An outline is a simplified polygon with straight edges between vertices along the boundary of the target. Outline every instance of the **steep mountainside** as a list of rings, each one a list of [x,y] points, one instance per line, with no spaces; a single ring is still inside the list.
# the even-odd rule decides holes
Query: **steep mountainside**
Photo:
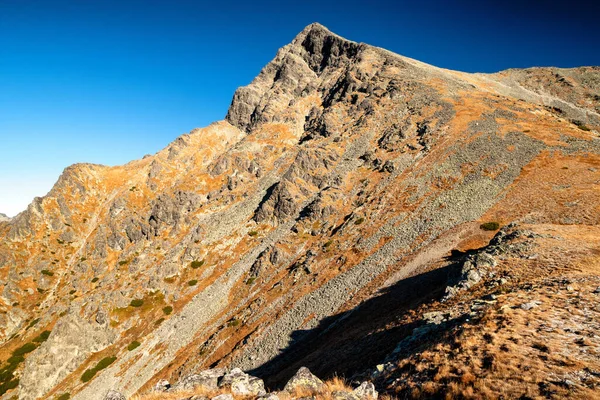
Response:
[[[559,347],[564,337],[536,325],[555,326],[571,314],[575,293],[585,292],[576,301],[594,307],[589,289],[598,282],[600,195],[600,67],[514,69],[494,74],[471,74],[441,69],[368,45],[344,39],[313,23],[278,53],[249,86],[237,89],[225,120],[182,136],[157,154],[115,168],[81,163],[67,168],[49,194],[35,200],[24,213],[0,224],[0,386],[5,399],[55,398],[68,392],[74,399],[102,399],[110,388],[128,395],[149,391],[160,378],[172,380],[207,367],[239,367],[266,379],[267,385],[278,388],[304,364],[320,376],[368,377],[391,394],[434,396],[459,390],[472,396],[494,397],[510,372],[523,378],[523,368],[511,364],[530,342]],[[597,372],[596,306],[571,328],[591,343],[596,355],[572,355],[565,361],[508,390],[507,395],[543,396],[543,390],[570,390],[583,398],[594,391],[571,376],[572,388],[540,386],[545,377],[576,365]],[[502,371],[460,358],[483,360],[490,353]],[[543,305],[528,313],[518,307],[531,297]],[[516,253],[518,238],[531,236],[528,252]],[[507,248],[475,263],[495,243]],[[485,386],[467,375],[491,374]],[[565,278],[579,289],[565,293]],[[536,328],[541,338],[522,338]],[[436,381],[443,364],[448,370]]]

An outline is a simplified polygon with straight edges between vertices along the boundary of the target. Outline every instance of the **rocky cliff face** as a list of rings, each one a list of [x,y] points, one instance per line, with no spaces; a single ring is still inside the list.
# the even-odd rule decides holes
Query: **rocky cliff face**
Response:
[[[251,84],[236,91],[226,119],[183,136],[155,155],[117,167],[82,164],[67,168],[47,197],[35,199],[26,212],[0,225],[0,328],[3,392],[21,399],[52,398],[68,392],[72,398],[96,399],[112,388],[129,395],[149,390],[159,378],[172,380],[209,366],[240,367],[266,379],[268,385],[281,384],[305,363],[320,376],[359,374],[379,363],[411,332],[407,328],[387,329],[406,316],[409,298],[376,303],[389,288],[411,280],[421,293],[429,293],[430,279],[418,279],[453,249],[468,250],[487,244],[497,228],[480,229],[482,222],[593,226],[599,223],[600,139],[599,68],[510,70],[495,74],[469,74],[441,69],[364,44],[350,42],[313,23],[280,51]],[[372,321],[347,324],[376,302]],[[360,358],[348,348],[361,349]],[[432,281],[446,280],[432,273]]]

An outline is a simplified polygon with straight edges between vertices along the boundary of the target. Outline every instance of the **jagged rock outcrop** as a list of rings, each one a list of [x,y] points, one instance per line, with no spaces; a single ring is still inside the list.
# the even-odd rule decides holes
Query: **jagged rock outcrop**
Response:
[[[184,377],[178,383],[173,386],[173,391],[183,391],[193,389],[200,387],[210,391],[211,390],[217,390],[219,387],[219,379],[223,377],[227,372],[225,369],[210,369],[208,370],[202,371],[196,374],[192,374]]]
[[[354,389],[337,386],[329,387],[313,374],[306,367],[302,367],[297,372],[287,383],[282,391],[266,393],[263,380],[248,374],[237,368],[227,371],[223,369],[209,369],[184,377],[172,387],[164,380],[160,380],[155,386],[154,392],[166,392],[170,397],[183,396],[187,399],[205,398],[213,400],[221,398],[236,396],[241,396],[248,399],[266,399],[275,400],[281,398],[304,398],[308,395],[318,398],[332,396],[339,399],[374,400],[378,399],[378,393],[373,384],[367,380]],[[189,395],[194,392],[199,394]]]
[[[26,400],[41,398],[53,387],[72,372],[91,355],[105,348],[114,342],[116,338],[114,334],[108,326],[94,322],[82,320],[78,315],[69,314],[58,320],[47,340],[31,355],[27,358],[20,381],[21,387],[19,398]]]

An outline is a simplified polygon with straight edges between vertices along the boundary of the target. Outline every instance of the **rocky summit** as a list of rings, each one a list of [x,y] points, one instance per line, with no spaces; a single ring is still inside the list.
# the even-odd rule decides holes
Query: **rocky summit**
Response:
[[[182,136],[156,154],[116,167],[80,163],[66,168],[51,191],[12,219],[0,218],[0,399],[143,399],[322,398],[351,399],[384,397],[413,398],[597,398],[600,381],[600,67],[514,69],[492,74],[471,74],[438,68],[373,46],[345,39],[314,23],[288,43],[248,86],[237,89],[225,119]]]

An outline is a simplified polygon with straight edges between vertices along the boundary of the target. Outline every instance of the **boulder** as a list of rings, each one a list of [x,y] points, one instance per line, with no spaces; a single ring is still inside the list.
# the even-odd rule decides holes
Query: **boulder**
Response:
[[[333,393],[332,391],[332,396],[333,400],[359,400],[359,399],[354,393],[345,391],[334,391]]]
[[[267,394],[257,397],[257,400],[278,400],[280,399],[278,395],[275,393],[267,393]]]
[[[521,304],[520,308],[523,310],[528,311],[539,306],[542,303],[538,301],[533,300],[535,301],[528,302],[523,304]]]
[[[365,381],[352,392],[359,398],[362,399],[377,399],[378,397],[378,392],[377,392],[373,383]]]
[[[230,394],[222,394],[217,396],[216,396],[211,399],[212,400],[234,400],[233,396]]]
[[[309,369],[305,367],[301,367],[296,373],[286,384],[284,390],[288,392],[292,392],[297,389],[302,389],[309,390],[314,392],[318,392],[322,389],[324,385],[322,381],[317,377],[311,373]]]
[[[223,388],[230,389],[233,394],[242,395],[248,395],[259,396],[267,394],[264,387],[264,382],[259,378],[248,375],[238,368],[235,368],[223,376],[219,383],[219,388]]]
[[[207,390],[217,390],[219,386],[218,385],[219,378],[226,374],[226,369],[216,368],[203,371],[197,374],[188,375],[181,379],[173,388],[174,391],[191,390],[201,386]]]
[[[104,397],[104,399],[102,400],[126,400],[126,397],[122,394],[119,392],[115,390],[109,390]]]
[[[164,379],[161,379],[154,385],[153,390],[157,392],[164,392],[171,388],[170,382]]]

